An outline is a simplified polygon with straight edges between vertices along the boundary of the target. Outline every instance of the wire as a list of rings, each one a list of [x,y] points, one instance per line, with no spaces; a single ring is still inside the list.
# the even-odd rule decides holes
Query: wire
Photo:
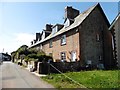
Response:
[[[64,74],[54,66],[51,64],[50,63],[51,66],[64,76],[66,77],[75,83],[79,85],[83,88],[87,88],[85,86],[79,83],[68,76]]]

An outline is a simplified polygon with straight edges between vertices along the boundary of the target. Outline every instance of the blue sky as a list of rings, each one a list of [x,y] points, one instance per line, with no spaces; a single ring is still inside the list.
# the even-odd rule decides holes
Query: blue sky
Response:
[[[63,24],[64,20],[63,18],[64,16],[64,8],[67,6],[72,6],[77,9],[81,11],[79,12],[82,12],[86,10],[92,6],[96,4],[96,2],[84,2],[86,3],[80,2],[75,2],[77,3],[69,2],[45,2],[47,3],[39,2],[5,2],[1,2],[0,5],[0,52],[2,52],[4,47],[4,52],[8,52],[9,53],[15,50],[24,44],[30,45],[30,41],[32,41],[35,37],[35,33],[37,32],[41,32],[44,28],[46,23],[56,24],[57,23]],[[100,2],[101,6],[105,13],[110,23],[111,23],[118,13],[118,3],[116,2]]]

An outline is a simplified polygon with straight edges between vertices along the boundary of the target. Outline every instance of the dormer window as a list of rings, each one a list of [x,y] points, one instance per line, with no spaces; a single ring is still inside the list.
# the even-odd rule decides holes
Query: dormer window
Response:
[[[74,19],[69,19],[67,18],[64,23],[64,26],[65,28],[69,26],[73,23],[74,23]]]
[[[64,25],[60,24],[57,24],[53,26],[52,29],[52,35],[56,33],[61,29],[62,29]]]
[[[70,20],[68,18],[64,24],[65,28],[69,26],[70,24]]]
[[[43,30],[42,36],[42,40],[45,39],[45,32]]]
[[[54,26],[56,27],[53,27],[52,32],[52,34],[55,34],[58,30],[58,26]]]

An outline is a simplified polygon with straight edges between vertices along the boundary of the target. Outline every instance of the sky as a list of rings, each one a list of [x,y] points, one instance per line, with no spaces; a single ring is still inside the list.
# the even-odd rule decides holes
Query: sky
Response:
[[[63,24],[64,20],[64,8],[67,6],[72,6],[72,7],[77,9],[81,12],[85,11],[86,10],[97,3],[98,2],[0,2],[0,53],[3,52],[8,52],[9,54],[13,51],[17,50],[20,46],[25,45],[23,44],[30,46],[30,42],[34,39],[35,39],[35,33],[40,32],[44,29],[46,24],[53,24],[53,25],[57,23]],[[118,13],[118,2],[100,2],[100,4],[106,15],[110,23],[112,22],[117,15]]]

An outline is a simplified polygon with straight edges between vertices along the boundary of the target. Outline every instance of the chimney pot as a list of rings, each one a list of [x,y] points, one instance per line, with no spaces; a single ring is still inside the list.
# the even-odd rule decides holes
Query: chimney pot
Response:
[[[77,16],[79,15],[79,10],[72,8],[72,6],[68,6],[66,7],[65,8],[65,19],[68,18],[69,19],[73,19]]]

